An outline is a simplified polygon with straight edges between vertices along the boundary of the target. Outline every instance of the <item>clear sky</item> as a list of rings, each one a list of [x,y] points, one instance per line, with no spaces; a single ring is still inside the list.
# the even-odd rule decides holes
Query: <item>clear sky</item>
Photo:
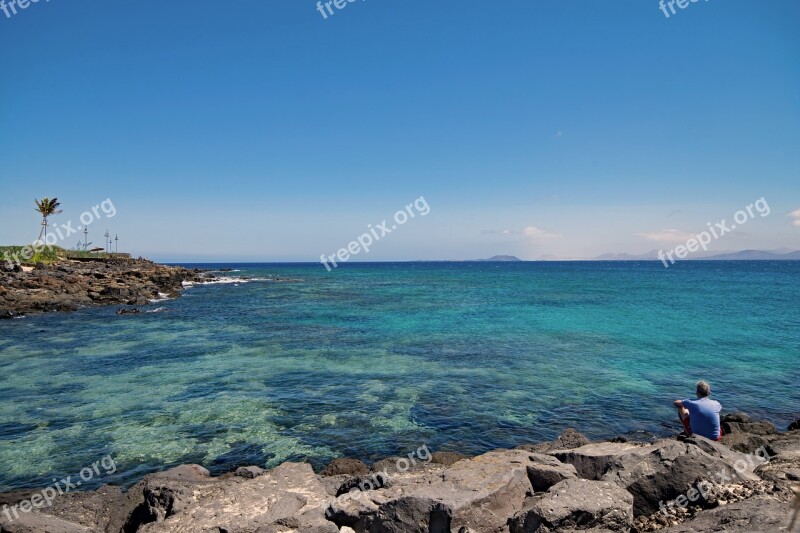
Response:
[[[382,238],[362,260],[467,259],[508,253],[531,260],[542,256],[591,257],[608,252],[642,253],[655,248],[667,248],[763,197],[772,210],[711,244],[717,250],[800,248],[800,207],[800,3],[795,0],[715,0],[695,2],[667,18],[656,0],[355,1],[325,20],[313,0],[136,0],[42,0],[8,17],[0,10],[0,243],[30,243],[40,232],[33,197],[58,196],[65,211],[51,222],[79,224],[79,214],[110,197],[117,213],[90,226],[90,240],[102,246],[105,229],[120,236],[120,249],[160,260],[319,261],[422,195],[431,209]],[[61,244],[74,248],[80,235],[72,235]]]

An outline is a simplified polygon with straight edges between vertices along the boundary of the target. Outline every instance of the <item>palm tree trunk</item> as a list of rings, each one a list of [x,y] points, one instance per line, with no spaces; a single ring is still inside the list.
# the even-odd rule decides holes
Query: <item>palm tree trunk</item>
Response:
[[[46,218],[43,218],[42,224],[42,228],[40,231],[39,237],[37,238],[37,242],[40,241],[41,241],[42,235],[43,234],[45,234],[45,240],[46,238],[46,226],[47,228]]]

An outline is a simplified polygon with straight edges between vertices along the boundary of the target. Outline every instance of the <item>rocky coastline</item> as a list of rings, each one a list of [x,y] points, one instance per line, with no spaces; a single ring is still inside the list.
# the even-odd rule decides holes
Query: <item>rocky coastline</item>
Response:
[[[94,492],[70,492],[57,496],[50,505],[19,512],[22,500],[32,501],[31,493],[0,494],[0,533],[24,533],[46,531],[56,533],[120,532],[331,533],[431,532],[436,533],[507,533],[586,531],[666,532],[677,533],[724,531],[787,531],[797,501],[795,493],[800,477],[800,420],[781,433],[770,422],[753,422],[743,413],[723,418],[725,433],[722,444],[698,437],[664,439],[647,443],[627,441],[623,438],[593,442],[571,429],[552,442],[526,445],[469,458],[453,452],[431,452],[424,447],[406,457],[391,457],[370,466],[356,459],[338,458],[317,474],[308,463],[284,463],[269,471],[252,465],[215,478],[200,465],[185,465],[147,476],[127,491],[107,485]]]
[[[18,265],[0,264],[0,319],[56,311],[72,311],[86,307],[102,305],[144,305],[153,300],[179,297],[184,282],[202,283],[213,280],[214,276],[198,269],[161,265],[145,259],[111,259],[100,261],[84,261],[64,260],[51,264],[38,264],[31,269],[24,269]]]

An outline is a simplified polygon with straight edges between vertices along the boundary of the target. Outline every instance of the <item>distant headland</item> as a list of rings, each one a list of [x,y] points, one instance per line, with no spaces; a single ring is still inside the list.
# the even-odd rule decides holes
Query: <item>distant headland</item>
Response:
[[[39,254],[35,262],[12,263],[0,262],[0,318],[13,318],[30,314],[57,311],[72,311],[80,308],[101,305],[143,305],[155,300],[178,297],[185,282],[205,282],[213,280],[214,276],[201,270],[162,265],[143,259],[97,255],[90,257],[75,257],[60,248],[49,247],[47,254]]]

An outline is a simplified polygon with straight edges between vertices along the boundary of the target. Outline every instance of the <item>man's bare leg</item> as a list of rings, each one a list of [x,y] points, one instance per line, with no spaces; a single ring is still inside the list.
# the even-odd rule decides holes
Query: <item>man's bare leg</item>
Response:
[[[690,418],[689,411],[683,407],[678,407],[678,415],[680,420],[684,427],[686,435],[691,437]]]

